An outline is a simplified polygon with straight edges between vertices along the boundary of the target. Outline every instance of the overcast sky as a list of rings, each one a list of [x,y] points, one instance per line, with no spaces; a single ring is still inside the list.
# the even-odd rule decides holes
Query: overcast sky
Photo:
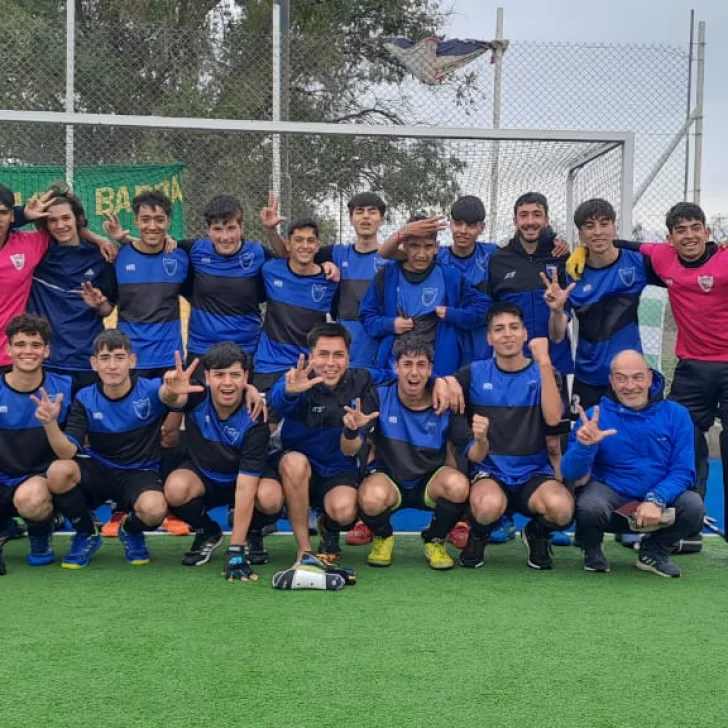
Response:
[[[489,40],[495,36],[496,7],[504,7],[504,37],[511,40],[536,41],[601,42],[631,44],[669,44],[687,49],[689,36],[690,8],[696,9],[696,38],[698,20],[706,20],[706,61],[704,143],[702,192],[702,204],[708,216],[720,213],[728,214],[728,136],[725,129],[728,116],[728,63],[724,46],[728,40],[728,0],[601,0],[593,3],[580,0],[550,0],[546,3],[535,0],[449,0],[454,13],[447,35],[453,37]]]

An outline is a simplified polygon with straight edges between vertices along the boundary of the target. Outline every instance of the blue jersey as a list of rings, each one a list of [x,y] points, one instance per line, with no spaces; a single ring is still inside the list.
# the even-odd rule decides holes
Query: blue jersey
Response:
[[[340,270],[339,294],[335,312],[336,320],[340,322],[350,331],[352,338],[350,350],[350,366],[355,367],[369,367],[373,365],[379,343],[366,332],[359,319],[360,304],[377,270],[386,263],[377,250],[361,253],[357,251],[354,245],[337,244],[321,251],[322,261],[328,253],[330,259]]]
[[[103,385],[99,383],[82,389],[77,393],[69,414],[66,435],[80,450],[109,467],[124,470],[139,469],[158,470],[161,457],[159,441],[161,426],[168,410],[159,397],[162,380],[132,376],[131,392],[119,399],[111,399],[104,394]],[[88,449],[82,446],[88,436]]]
[[[570,295],[570,301],[579,323],[575,368],[575,379],[593,386],[609,386],[610,364],[615,355],[627,349],[642,351],[638,320],[639,297],[648,283],[646,258],[639,253],[623,249],[615,262],[604,268],[585,267],[582,277]]]
[[[91,345],[94,339],[103,329],[103,321],[96,310],[88,306],[80,296],[82,283],[89,282],[104,293],[111,305],[115,304],[114,267],[104,260],[97,246],[82,242],[76,246],[62,245],[51,239],[50,248],[33,274],[33,282],[27,307],[28,311],[45,317],[51,323],[50,356],[46,363],[50,367],[65,370],[90,371]]]
[[[449,410],[438,416],[432,407],[419,411],[411,410],[402,403],[398,394],[398,386],[395,382],[376,388],[377,400],[372,404],[380,414],[375,423],[374,435],[375,459],[371,464],[371,469],[381,469],[391,475],[400,488],[413,489],[425,478],[429,477],[446,464],[448,442],[452,442],[459,451],[468,440],[468,430],[464,418],[459,415],[452,415]]]
[[[541,380],[538,366],[531,361],[525,368],[515,372],[505,371],[499,368],[494,358],[486,361],[477,361],[462,369],[455,375],[465,394],[468,420],[475,414],[488,417],[490,422],[488,431],[489,453],[482,462],[470,465],[473,472],[489,474],[509,487],[519,487],[536,474],[553,475],[546,446],[546,431],[541,405]],[[465,447],[465,455],[473,441]]]
[[[298,275],[291,270],[287,259],[273,259],[264,264],[262,271],[266,294],[267,304],[265,320],[254,362],[255,372],[266,373],[283,371],[295,366],[300,355],[308,352],[307,335],[316,325],[326,321],[326,315],[330,312],[338,284],[325,279],[323,272],[313,275]]]
[[[451,246],[438,248],[437,259],[441,266],[455,267],[468,283],[483,293],[487,293],[488,269],[490,257],[498,250],[498,245],[494,243],[476,242],[473,252],[467,256],[463,257],[455,255]],[[471,331],[461,331],[460,336],[463,343],[463,351],[460,363],[464,365],[474,360],[492,358],[493,352],[487,340],[487,326],[484,320],[482,325]]]
[[[185,421],[187,445],[186,454],[200,472],[213,483],[222,486],[234,485],[239,474],[261,477],[268,452],[269,430],[264,422],[257,423],[250,418],[244,403],[226,419],[221,419],[211,400],[209,389],[203,393],[190,395],[184,409],[186,413]]]
[[[117,288],[118,328],[128,335],[131,340],[139,369],[152,369],[174,366],[174,352],[183,350],[180,316],[179,296],[188,273],[188,256],[180,247],[170,254],[162,252],[150,254],[139,251],[132,245],[124,245],[119,252],[115,265]]]
[[[40,398],[40,388],[32,392],[23,392],[13,389],[6,381],[7,374],[0,376],[0,487],[15,487],[34,475],[44,474],[56,456],[49,445],[43,425],[35,416],[37,405],[29,398],[33,395]],[[45,371],[42,386],[52,400],[62,394],[63,398],[58,421],[61,426],[65,424],[71,404],[71,393],[72,383],[70,377]]]
[[[188,252],[192,274],[187,351],[200,357],[214,344],[224,341],[232,341],[251,355],[255,352],[262,327],[261,305],[266,297],[261,275],[263,265],[271,254],[257,242],[244,241],[240,250],[232,255],[220,255],[210,240],[196,240],[188,247]]]

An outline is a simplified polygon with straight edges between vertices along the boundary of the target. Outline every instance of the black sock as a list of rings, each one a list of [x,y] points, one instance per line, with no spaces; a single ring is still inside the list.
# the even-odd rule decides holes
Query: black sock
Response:
[[[565,527],[550,522],[541,515],[536,515],[532,520],[538,536],[545,538],[549,538],[551,533],[555,531],[559,531]]]
[[[147,530],[151,531],[156,529],[161,524],[152,525],[146,524],[134,513],[130,513],[124,520],[121,526],[126,533],[131,534],[135,534],[142,533]]]
[[[377,516],[371,517],[361,512],[361,520],[368,526],[375,536],[385,538],[393,535],[393,529],[390,522],[392,511],[389,507],[385,511]]]
[[[217,533],[220,529],[219,525],[211,519],[206,511],[203,497],[198,497],[180,506],[176,506],[172,509],[180,519],[187,523],[191,528],[199,532],[210,533]]]
[[[87,507],[85,496],[78,486],[74,486],[72,489],[64,493],[53,496],[54,502],[57,504],[58,508],[69,521],[74,529],[77,533],[90,534],[96,533],[96,528],[91,511]]]
[[[324,513],[323,518],[323,525],[324,529],[330,533],[340,533],[343,529],[342,525],[335,521],[326,513]]]
[[[425,537],[425,542],[436,540],[445,540],[448,534],[461,518],[466,510],[466,504],[462,503],[454,503],[445,499],[439,499],[436,504],[433,519]]]
[[[280,513],[271,515],[260,512],[256,508],[253,512],[249,531],[261,532],[265,527],[277,522],[280,516]]]
[[[44,537],[49,536],[52,532],[52,517],[43,521],[35,521],[27,519],[24,519],[27,525],[28,531],[28,535],[32,537]]]
[[[469,514],[467,519],[474,537],[480,540],[486,540],[489,538],[492,528],[492,524],[486,525],[481,524],[476,520],[472,514]]]

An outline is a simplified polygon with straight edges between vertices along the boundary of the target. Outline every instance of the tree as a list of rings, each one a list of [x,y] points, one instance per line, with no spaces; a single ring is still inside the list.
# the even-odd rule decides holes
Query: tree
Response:
[[[82,112],[251,119],[271,119],[271,0],[77,0],[76,109]],[[404,82],[406,72],[376,42],[380,36],[403,35],[416,39],[439,32],[445,18],[435,0],[302,0],[291,3],[291,54],[290,119],[300,121],[371,124],[400,124],[403,120],[397,109],[376,92]],[[458,174],[468,165],[440,141],[366,137],[296,137],[289,139],[294,214],[321,212],[331,201],[366,188],[382,192],[393,209],[442,211],[459,193]],[[184,161],[186,167],[185,186],[188,228],[209,196],[226,191],[240,196],[249,211],[248,226],[258,225],[253,212],[260,206],[270,183],[271,139],[261,135],[97,127],[76,127],[76,164]],[[10,0],[0,60],[10,81],[0,89],[5,108],[62,110],[65,96],[65,0]],[[63,164],[65,131],[58,126],[2,125],[0,160],[31,164]],[[458,103],[468,103],[465,92]]]
[[[709,223],[709,225],[712,231],[712,239],[718,242],[723,242],[728,241],[728,215],[724,214],[719,214],[712,217]]]

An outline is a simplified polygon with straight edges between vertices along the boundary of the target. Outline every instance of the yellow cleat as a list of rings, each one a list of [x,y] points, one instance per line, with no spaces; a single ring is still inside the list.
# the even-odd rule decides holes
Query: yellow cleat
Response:
[[[393,535],[386,537],[374,537],[373,544],[367,559],[369,565],[377,567],[387,567],[392,563],[395,539]]]
[[[445,570],[452,569],[455,565],[454,561],[447,551],[444,542],[440,541],[433,541],[424,543],[424,551],[430,567],[436,570]]]
[[[580,280],[585,268],[588,254],[587,248],[583,246],[579,246],[570,255],[566,262],[566,270],[569,276],[575,281]]]

